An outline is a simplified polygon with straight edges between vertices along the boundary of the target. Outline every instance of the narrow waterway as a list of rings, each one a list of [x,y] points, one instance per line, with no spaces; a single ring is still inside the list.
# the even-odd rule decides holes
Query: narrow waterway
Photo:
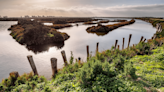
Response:
[[[135,20],[137,21],[133,24],[122,27],[119,28],[112,31],[105,35],[101,36],[99,36],[95,34],[87,33],[86,28],[94,25],[82,25],[82,23],[79,23],[79,26],[75,26],[58,30],[58,31],[62,32],[66,32],[71,37],[63,43],[65,44],[61,46],[60,49],[55,46],[49,48],[45,50],[46,49],[39,51],[37,54],[33,52],[35,51],[29,50],[25,46],[21,45],[14,40],[10,35],[10,31],[7,30],[10,26],[17,23],[18,22],[12,22],[0,21],[0,72],[0,80],[1,80],[8,77],[10,72],[14,71],[18,71],[20,75],[24,73],[28,73],[32,70],[27,59],[27,55],[32,55],[36,65],[39,75],[43,75],[47,78],[50,78],[52,74],[50,60],[50,58],[55,57],[58,59],[58,68],[62,68],[64,63],[61,54],[61,50],[65,50],[68,61],[70,59],[71,51],[73,52],[74,58],[82,57],[80,58],[84,61],[86,61],[86,45],[89,45],[90,52],[94,54],[95,52],[96,47],[96,43],[99,42],[99,51],[101,51],[109,49],[114,45],[116,38],[118,41],[118,45],[122,46],[122,39],[124,36],[125,40],[125,47],[127,47],[129,34],[132,34],[132,37],[130,45],[137,44],[143,35],[146,39],[150,39],[156,31],[156,29],[152,27],[152,25],[151,24],[140,20]],[[110,22],[104,25],[110,24],[117,23],[115,22]],[[107,18],[105,19],[110,19],[108,18]],[[73,24],[71,25],[76,25],[74,24]],[[37,47],[40,48],[40,46]]]

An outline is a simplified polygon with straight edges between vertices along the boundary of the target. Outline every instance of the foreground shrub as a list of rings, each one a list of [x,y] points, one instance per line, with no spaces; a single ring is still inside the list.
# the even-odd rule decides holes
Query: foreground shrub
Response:
[[[27,74],[23,74],[23,75],[18,77],[16,81],[13,81],[13,78],[9,77],[8,79],[2,80],[2,83],[0,85],[0,90],[3,91],[1,90],[5,91],[3,90],[8,91],[10,91],[15,88],[19,86],[20,85],[25,84],[29,85],[27,87],[27,89],[34,89],[36,86],[36,84],[44,82],[46,82],[46,81],[45,77],[41,76],[38,77],[36,74],[35,76],[31,73]]]

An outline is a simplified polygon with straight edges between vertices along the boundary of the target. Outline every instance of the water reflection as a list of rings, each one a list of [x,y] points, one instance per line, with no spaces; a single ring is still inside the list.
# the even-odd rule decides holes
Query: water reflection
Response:
[[[30,51],[34,52],[36,54],[42,53],[47,51],[48,52],[50,47],[56,47],[58,49],[62,49],[63,45],[64,47],[64,42],[60,42],[56,43],[48,44],[40,45],[36,45],[28,46],[27,44],[26,48]]]

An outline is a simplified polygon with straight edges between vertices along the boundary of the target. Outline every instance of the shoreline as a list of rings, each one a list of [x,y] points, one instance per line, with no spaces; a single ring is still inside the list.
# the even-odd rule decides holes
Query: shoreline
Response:
[[[133,24],[135,21],[136,20],[132,20],[130,21],[120,22],[120,23],[109,25],[104,25],[106,26],[99,24],[96,26],[89,27],[85,30],[89,33],[97,33],[95,34],[102,33],[107,34],[109,32],[120,27],[127,25]]]
[[[105,51],[98,54],[97,57],[96,56],[93,56],[97,58],[95,60],[102,60],[102,61],[105,61],[105,59],[103,57],[101,57],[101,54],[103,55],[104,54],[108,52],[110,52],[110,50],[109,51],[107,50],[107,51]],[[111,53],[113,53],[111,54],[112,55],[112,54],[118,54],[118,53],[121,53],[121,51],[118,50],[117,48],[114,52],[112,52],[112,50],[111,50]],[[65,67],[62,68],[61,70],[63,71]],[[77,83],[70,85],[72,87],[72,85],[75,85],[77,87],[75,84]],[[133,77],[131,75],[127,75],[131,77]],[[73,77],[77,78],[74,75]],[[67,67],[66,69],[70,69]],[[91,65],[94,64],[93,62]],[[111,58],[109,58],[109,61]],[[123,76],[126,77],[126,76]],[[143,46],[144,47],[144,46]],[[131,47],[130,48],[131,48]],[[133,48],[134,49],[134,48]],[[107,60],[108,60],[108,59]],[[89,63],[89,62],[88,63]],[[142,62],[143,63],[143,62]],[[85,64],[85,63],[84,63]],[[62,69],[63,69],[63,70]],[[60,74],[59,75],[60,75]],[[65,75],[66,76],[66,75]],[[63,77],[62,77],[63,78]],[[56,79],[57,79],[57,78]],[[51,80],[52,81],[52,80]]]

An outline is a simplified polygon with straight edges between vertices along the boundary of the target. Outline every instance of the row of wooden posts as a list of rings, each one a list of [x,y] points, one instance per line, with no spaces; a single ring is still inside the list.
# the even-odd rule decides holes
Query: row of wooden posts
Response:
[[[118,50],[120,46],[118,44],[117,46],[118,40],[115,40],[115,44],[114,49],[118,48]],[[131,33],[129,36],[128,47],[126,48],[129,48],[132,35]],[[145,40],[143,36],[141,36],[141,38],[139,42],[145,42],[146,41],[146,37]],[[87,59],[89,56],[89,46],[87,44]],[[124,46],[125,38],[123,38],[122,51],[124,48]],[[98,52],[98,49],[99,43],[97,43],[96,48],[96,52]],[[133,48],[135,46],[133,43]],[[152,39],[154,39],[153,36]],[[143,41],[143,39],[144,39],[144,40]]]
[[[32,56],[31,55],[27,56],[27,57],[31,67],[34,74],[35,75],[39,75],[36,67]],[[50,59],[51,63],[52,71],[52,76],[56,76],[54,75],[57,74],[57,58],[52,58]],[[62,51],[61,52],[65,66],[67,66],[68,65],[66,55],[64,50]],[[18,72],[12,72],[8,75],[12,76],[13,74],[16,78],[17,77],[19,76]],[[86,46],[87,52],[87,58],[89,58],[89,46],[88,45]],[[129,48],[130,43],[132,35],[132,34],[129,35],[128,48]],[[115,43],[115,48],[114,49],[116,49],[116,47],[118,46],[118,50],[120,46],[118,45],[117,44],[118,42],[118,40],[116,40]],[[144,37],[142,36],[140,40],[141,43],[141,41],[144,42],[146,41],[146,38],[143,40]],[[96,52],[98,52],[98,48],[99,44],[98,42],[96,45]],[[122,50],[123,48],[124,50],[124,44],[125,38],[123,38]],[[78,58],[80,62],[81,59],[82,58]],[[134,47],[134,44],[133,45]]]
[[[128,47],[126,48],[129,48],[132,35],[131,33],[129,36]],[[115,45],[114,49],[116,49],[118,45],[118,50],[120,46],[118,44],[117,46],[118,40],[115,41]],[[143,38],[145,37],[141,36],[140,42],[145,42],[146,41],[146,37],[143,41]],[[125,38],[123,38],[122,51],[124,48],[124,46]],[[133,43],[133,48],[135,46]]]
[[[28,56],[27,57],[27,58],[29,62],[31,67],[34,74],[35,75],[39,75],[36,67],[32,56],[30,55]],[[51,63],[52,71],[52,76],[56,76],[54,75],[57,74],[57,58],[52,58],[50,59]],[[66,55],[64,50],[62,51],[61,52],[65,66],[67,66],[68,65]],[[12,72],[9,74],[12,79],[12,76],[15,76],[17,78],[19,75],[19,73],[14,71],[15,72]],[[81,60],[81,58],[77,58],[80,60]]]

